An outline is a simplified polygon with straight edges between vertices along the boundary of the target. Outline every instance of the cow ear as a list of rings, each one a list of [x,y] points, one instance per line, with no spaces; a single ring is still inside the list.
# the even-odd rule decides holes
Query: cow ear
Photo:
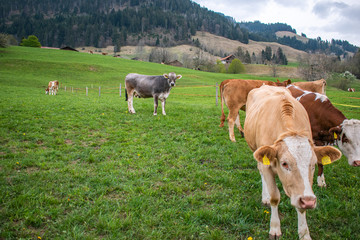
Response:
[[[256,150],[253,155],[256,160],[261,163],[265,165],[270,165],[271,162],[275,161],[276,155],[276,150],[274,147],[270,146],[263,146]]]
[[[169,75],[165,73],[165,74],[162,75],[167,79],[170,78],[167,76]]]
[[[334,140],[338,140],[340,137],[340,133],[341,135],[342,130],[340,126],[338,126],[331,128],[329,131],[330,135],[333,136]]]
[[[291,80],[292,79],[288,79],[286,82],[285,80],[286,84],[286,85],[290,85],[292,83]]]
[[[341,152],[337,149],[333,147],[329,146],[325,146],[323,147],[315,147],[314,150],[319,164],[325,165],[330,164],[335,161],[341,158],[342,155]]]
[[[177,80],[182,78],[182,75],[177,75],[176,80],[177,78]]]

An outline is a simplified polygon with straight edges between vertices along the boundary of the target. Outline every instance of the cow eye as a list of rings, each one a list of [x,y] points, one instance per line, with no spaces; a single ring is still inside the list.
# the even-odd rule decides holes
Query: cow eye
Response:
[[[289,167],[288,163],[286,162],[282,162],[281,164],[283,168],[287,169],[285,170],[290,170]]]
[[[349,141],[349,139],[345,136],[347,135],[343,134],[342,139],[342,143],[348,143]]]

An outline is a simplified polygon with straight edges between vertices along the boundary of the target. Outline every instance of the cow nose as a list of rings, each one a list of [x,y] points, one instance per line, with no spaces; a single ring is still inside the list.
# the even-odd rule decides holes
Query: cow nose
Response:
[[[359,167],[360,165],[360,160],[357,160],[353,162],[352,166],[357,167]]]
[[[174,84],[172,81],[171,86],[175,86],[175,82]]]
[[[316,207],[316,197],[308,196],[304,196],[306,197],[300,197],[299,202],[300,207],[303,209],[312,209]]]

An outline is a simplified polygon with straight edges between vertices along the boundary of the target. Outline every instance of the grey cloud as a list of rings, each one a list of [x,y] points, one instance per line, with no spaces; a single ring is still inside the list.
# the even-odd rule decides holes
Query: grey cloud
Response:
[[[314,13],[320,17],[326,18],[327,17],[334,13],[339,13],[343,11],[344,10],[350,8],[348,7],[350,6],[343,2],[328,1],[324,1],[316,3],[313,9],[313,13]]]

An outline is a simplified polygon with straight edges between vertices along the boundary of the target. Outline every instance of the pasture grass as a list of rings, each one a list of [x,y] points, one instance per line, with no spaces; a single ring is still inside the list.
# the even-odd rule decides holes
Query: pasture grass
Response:
[[[261,205],[261,181],[252,153],[239,133],[235,132],[237,143],[229,141],[227,126],[220,128],[220,106],[215,104],[215,84],[229,78],[258,78],[247,75],[233,75],[208,73],[186,69],[96,55],[56,50],[11,47],[0,51],[0,239],[116,239],[249,239],[268,239],[270,209]],[[360,239],[359,169],[348,166],[347,161],[343,158],[325,169],[328,189],[320,189],[314,184],[313,189],[318,198],[318,208],[307,212],[308,225],[313,239]],[[113,88],[122,84],[127,73],[160,74],[174,71],[183,75],[169,97],[166,106],[167,116],[153,116],[153,99],[134,99],[134,106],[137,113],[133,115],[127,113],[127,104],[118,93],[104,93],[99,98],[96,87]],[[297,239],[297,215],[280,186],[282,197],[280,208],[283,239]],[[326,93],[334,103],[359,106],[360,93],[349,93],[330,88]],[[56,97],[43,94],[48,80],[60,80],[62,87]],[[360,108],[337,105],[348,118],[360,118]],[[82,89],[74,92],[63,90],[66,85]],[[93,89],[85,96],[84,88],[92,85]],[[243,123],[245,114],[240,112]],[[260,79],[276,80],[264,77]]]

